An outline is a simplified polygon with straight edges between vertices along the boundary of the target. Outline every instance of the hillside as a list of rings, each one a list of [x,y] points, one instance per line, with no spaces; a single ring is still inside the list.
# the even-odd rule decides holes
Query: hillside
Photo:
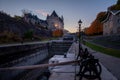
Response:
[[[50,31],[46,29],[39,29],[41,28],[35,25],[33,25],[24,21],[22,17],[18,16],[20,17],[12,17],[9,15],[3,12],[0,12],[0,41],[1,43],[5,42],[9,42],[20,41],[24,39],[29,39],[27,40],[32,39],[41,39],[43,37],[48,37],[52,36],[50,35]]]

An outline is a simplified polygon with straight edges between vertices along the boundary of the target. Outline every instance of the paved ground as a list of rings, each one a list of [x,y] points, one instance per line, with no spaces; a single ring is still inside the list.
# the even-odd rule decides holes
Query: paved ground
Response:
[[[99,59],[103,66],[103,71],[102,76],[104,76],[104,79],[101,80],[116,80],[115,76],[116,77],[119,79],[117,80],[120,80],[120,59],[118,58],[113,57],[108,55],[102,54],[104,53],[97,52],[87,47],[90,52],[97,58]],[[77,51],[72,51],[70,50],[68,51],[69,53],[72,52],[73,53]],[[72,76],[74,77],[74,73],[73,75],[70,73],[69,77]],[[58,75],[56,75],[61,73],[56,73],[58,74],[52,74],[55,75],[58,77]],[[85,48],[87,46],[81,45]],[[75,49],[75,48],[75,47],[70,47],[74,49],[73,50]],[[65,74],[64,74],[60,76],[65,76]],[[67,80],[65,79],[59,79],[62,80]],[[76,49],[78,50],[78,48],[76,48]],[[66,70],[69,68],[65,69]],[[8,44],[7,46],[9,46]],[[69,78],[67,79],[69,80]],[[52,78],[51,80],[53,80]]]
[[[78,65],[75,69],[75,64],[70,65],[72,64],[69,65],[57,66],[50,68],[50,70],[52,74],[53,75],[51,75],[49,80],[75,80],[75,73],[78,73],[79,69],[79,67]],[[54,57],[49,60],[53,61],[62,62],[71,60],[75,59],[75,54],[73,53],[79,52],[74,49],[77,49],[78,51],[78,44],[73,44],[69,50],[67,54],[68,57],[66,58],[63,57],[63,55],[57,55],[53,56]],[[101,63],[102,68],[101,79],[104,80],[117,80],[117,78],[110,73],[112,72],[110,72],[105,68],[107,67],[104,67]],[[76,80],[79,80],[79,77],[76,77]],[[84,78],[84,79],[81,80],[88,80]],[[92,53],[93,51],[89,49]],[[83,47],[85,48],[84,44]],[[97,80],[99,79],[94,79]]]
[[[83,48],[88,48],[88,49],[90,52],[91,53],[97,58],[98,58],[103,65],[115,76],[118,80],[120,80],[120,58],[118,58],[111,56],[98,52],[95,51],[91,49],[84,45],[83,46],[82,44]]]
[[[51,67],[49,68],[52,74],[49,79],[50,80],[75,80],[75,73],[78,73],[79,69],[79,68],[78,64],[75,69],[75,64],[70,64],[68,65],[59,66]],[[102,69],[103,70],[101,74],[101,79],[104,80],[117,80],[116,77],[114,77],[101,63]],[[71,60],[69,61],[73,60],[75,55],[71,53],[68,54],[70,55],[66,55],[69,57],[65,58],[64,57],[63,55],[56,55],[52,58],[51,59],[52,61],[56,61],[61,62],[67,61]],[[76,80],[79,80],[79,76],[78,77],[77,75]],[[82,80],[89,80],[84,78],[83,78]],[[97,80],[99,79],[94,79]]]

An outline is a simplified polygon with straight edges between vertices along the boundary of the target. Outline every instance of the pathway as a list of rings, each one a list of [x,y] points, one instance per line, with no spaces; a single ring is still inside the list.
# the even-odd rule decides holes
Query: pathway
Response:
[[[84,48],[88,48],[88,51],[93,54],[96,58],[98,58],[103,65],[115,76],[118,80],[120,80],[120,58],[118,58],[108,55],[104,54],[100,52],[97,52],[88,47],[84,45],[81,46]]]
[[[68,64],[70,65],[56,66],[51,68],[53,69],[50,68],[52,75],[51,75],[49,80],[75,80],[74,77],[75,79],[75,73],[79,73],[78,72],[79,70],[79,66],[76,67],[76,72],[75,71],[75,65],[73,64]],[[54,61],[55,59],[55,62],[59,63],[58,62],[73,60],[75,59],[75,53],[79,51],[74,51],[79,49],[78,48],[78,44],[74,43],[68,51],[67,55],[67,59],[66,57],[65,59],[63,55],[58,55],[52,56],[54,57],[49,60],[52,61],[50,60]],[[110,73],[112,72],[109,72],[101,63],[102,68],[103,72],[102,70],[101,76],[102,80],[117,80],[116,77],[112,76],[114,75]],[[76,80],[77,80],[80,78],[76,77]],[[82,80],[86,80],[88,79],[84,79]],[[83,47],[85,48],[84,44]],[[77,49],[75,49],[76,47]],[[93,52],[92,50],[91,52]],[[97,80],[96,78],[95,80]]]

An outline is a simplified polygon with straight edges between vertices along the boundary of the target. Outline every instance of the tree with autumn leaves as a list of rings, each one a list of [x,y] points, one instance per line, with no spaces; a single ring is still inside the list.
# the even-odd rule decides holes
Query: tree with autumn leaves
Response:
[[[85,30],[85,34],[90,35],[98,35],[102,34],[103,30],[103,23],[100,22],[103,21],[105,18],[106,12],[102,12],[98,13],[98,14],[95,20],[94,20],[90,26],[91,27],[86,28]]]
[[[63,36],[63,30],[59,29],[57,29],[53,31],[52,34],[53,37],[59,37]]]

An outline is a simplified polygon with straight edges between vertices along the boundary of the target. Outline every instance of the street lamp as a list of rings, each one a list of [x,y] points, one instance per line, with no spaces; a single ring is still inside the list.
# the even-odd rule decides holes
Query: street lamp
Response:
[[[79,45],[80,43],[80,39],[81,33],[80,35],[81,31],[81,27],[82,21],[80,20],[78,21],[79,29]]]
[[[81,20],[78,21],[79,29],[79,52],[77,56],[77,61],[80,56],[81,54],[81,48],[80,43],[80,39],[81,33],[80,35],[81,30],[81,26],[82,22]],[[75,72],[76,74],[76,66],[75,68]],[[75,79],[73,80],[76,80],[76,75],[75,75]],[[80,66],[80,68],[81,68],[81,67]],[[80,72],[80,71],[79,70],[79,72]],[[79,73],[78,72],[78,74],[79,74]]]
[[[81,27],[82,21],[80,20],[78,21],[79,29],[79,54],[80,56],[81,48],[80,43],[81,31]]]

